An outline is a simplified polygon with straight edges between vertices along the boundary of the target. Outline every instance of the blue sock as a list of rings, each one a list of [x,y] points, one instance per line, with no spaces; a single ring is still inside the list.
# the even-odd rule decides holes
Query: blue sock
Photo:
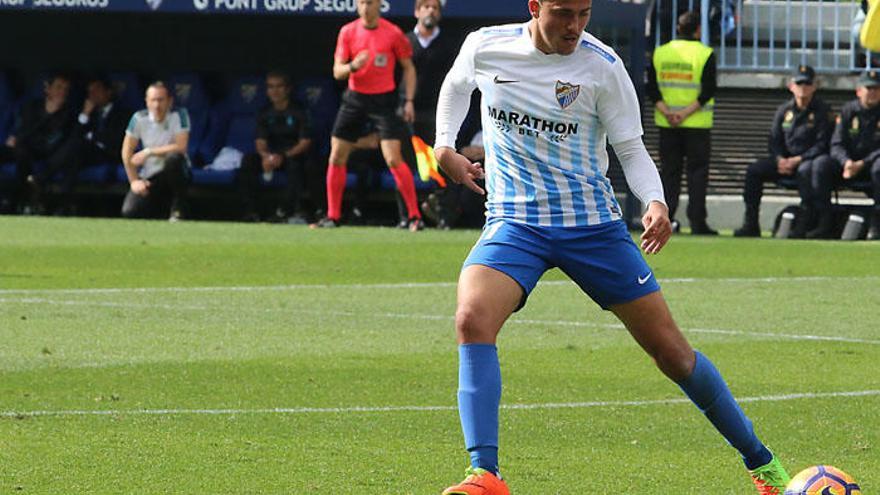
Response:
[[[772,455],[756,436],[751,423],[738,404],[718,371],[711,361],[700,353],[695,351],[696,362],[692,375],[678,383],[680,387],[730,444],[740,452],[747,468],[751,470],[766,464],[772,459]]]
[[[501,375],[496,346],[489,344],[464,344],[459,347],[460,362],[458,399],[460,418],[466,446],[471,458],[472,467],[484,469],[497,474],[498,470],[498,451],[499,409],[501,394]]]

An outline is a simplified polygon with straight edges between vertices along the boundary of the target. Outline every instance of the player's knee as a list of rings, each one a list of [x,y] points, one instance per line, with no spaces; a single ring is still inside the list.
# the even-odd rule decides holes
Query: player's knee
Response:
[[[676,382],[686,379],[691,374],[695,364],[695,356],[693,350],[688,346],[669,346],[657,351],[653,357],[658,367],[667,377]]]
[[[463,343],[468,343],[494,341],[494,336],[488,326],[483,312],[473,305],[467,304],[460,304],[456,312],[456,331],[459,341]]]
[[[404,163],[403,162],[402,157],[399,157],[393,156],[387,159],[386,160],[386,164],[389,168],[393,169],[398,167],[399,166]]]
[[[330,153],[329,160],[330,166],[340,165],[344,163],[347,158],[344,154],[335,150]]]

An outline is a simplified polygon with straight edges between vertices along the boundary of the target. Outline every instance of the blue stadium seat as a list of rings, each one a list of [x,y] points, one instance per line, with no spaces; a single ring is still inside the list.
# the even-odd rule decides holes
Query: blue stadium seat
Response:
[[[14,125],[16,111],[18,107],[15,103],[0,103],[0,145],[3,145],[13,129]]]
[[[111,73],[108,77],[113,87],[117,102],[126,109],[133,111],[141,109],[145,106],[144,99],[145,97],[143,89],[136,74],[131,72],[120,72],[116,73]]]
[[[437,184],[432,178],[427,181],[422,181],[421,178],[417,172],[413,172],[415,188],[418,191],[432,191],[437,188]],[[386,168],[382,170],[380,177],[380,187],[385,190],[396,190],[397,186],[393,176],[389,170]]]
[[[0,72],[0,146],[5,142],[12,130],[14,123],[15,116],[18,106],[14,92],[8,79],[5,73]]]
[[[0,163],[0,183],[14,182],[15,178],[15,171],[16,167],[15,163]]]
[[[115,182],[128,184],[128,178],[125,169],[124,165],[120,164],[117,164],[114,171],[111,176],[111,179]]]
[[[207,110],[211,104],[201,77],[194,73],[179,73],[171,76],[167,82],[175,99],[175,106],[184,107],[191,111],[198,111]]]
[[[231,186],[235,182],[237,170],[210,170],[194,168],[192,171],[192,185],[209,186],[222,186],[220,187]]]
[[[256,126],[254,115],[234,115],[229,122],[227,135],[226,136],[225,145],[236,149],[246,154],[255,152]]]
[[[206,116],[205,131],[201,138],[197,154],[202,158],[205,163],[211,163],[214,159],[221,148],[225,139],[228,130],[229,118],[227,112],[222,108],[222,104],[210,109]]]
[[[105,184],[111,182],[114,177],[116,166],[116,164],[108,163],[104,164],[99,164],[84,168],[77,173],[77,182],[85,184]]]
[[[334,79],[327,77],[321,78],[309,78],[301,80],[296,84],[296,98],[308,112],[313,128],[314,150],[319,157],[329,156],[330,148],[330,139],[333,125],[339,105],[338,87]]]
[[[262,109],[267,103],[267,97],[265,91],[265,81],[263,76],[242,76],[233,80],[227,87],[227,94],[224,103],[225,109],[232,115],[254,115]]]
[[[347,172],[346,177],[346,189],[352,189],[352,188],[356,187],[358,180],[358,174],[354,172]]]
[[[7,104],[13,104],[16,99],[15,93],[9,80],[6,74],[0,71],[0,106]]]
[[[21,99],[26,102],[35,99],[43,98],[45,94],[45,85],[49,76],[47,73],[40,73],[30,80],[30,84],[26,87]]]
[[[210,106],[210,101],[201,77],[193,73],[180,73],[170,77],[168,83],[175,100],[174,105],[178,108],[186,108],[190,117],[191,125],[188,149],[188,153],[191,159],[197,161],[201,160],[208,161],[214,157],[205,156],[202,152],[202,143],[208,133]]]

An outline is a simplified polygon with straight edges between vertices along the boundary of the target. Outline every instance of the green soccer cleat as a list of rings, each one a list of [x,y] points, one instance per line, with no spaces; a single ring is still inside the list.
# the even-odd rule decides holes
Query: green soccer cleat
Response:
[[[775,454],[770,462],[765,465],[750,471],[752,479],[760,495],[783,495],[786,486],[790,480],[790,477],[779,461]]]

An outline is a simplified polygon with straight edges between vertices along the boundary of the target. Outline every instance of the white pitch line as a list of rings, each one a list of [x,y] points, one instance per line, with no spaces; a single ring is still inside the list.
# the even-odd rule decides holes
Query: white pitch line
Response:
[[[49,289],[1,289],[0,294],[111,294],[134,293],[158,293],[169,292],[173,293],[200,292],[249,292],[266,291],[360,289],[408,289],[431,288],[451,288],[456,286],[458,282],[426,282],[422,283],[385,283],[363,284],[301,284],[258,286],[219,286],[107,288]],[[803,277],[739,277],[727,278],[661,278],[660,283],[695,283],[702,282],[725,283],[789,283],[843,281],[878,281],[880,277],[874,276],[843,277],[823,276],[807,276]],[[572,281],[566,280],[539,281],[540,286],[555,286],[574,285]]]
[[[28,411],[0,411],[0,418],[68,417],[73,416],[122,416],[126,415],[149,416],[194,415],[255,415],[278,414],[292,415],[307,414],[333,414],[457,411],[457,406],[378,406],[323,408],[313,407],[240,409],[162,409],[118,410],[62,410],[52,411],[48,410]],[[572,402],[568,403],[502,404],[501,409],[514,410],[580,409],[606,407],[638,407],[660,405],[688,404],[690,400],[686,398],[651,400]],[[864,390],[860,391],[838,392],[798,393],[737,398],[739,403],[776,402],[806,399],[845,398],[880,396],[880,390]]]
[[[132,303],[121,303],[97,301],[69,301],[44,298],[0,298],[0,303],[41,304],[137,309],[153,309],[203,311],[216,311],[228,308],[191,305],[179,305]],[[691,328],[681,328],[684,333],[712,334],[790,340],[856,343],[872,345],[880,345],[880,340],[863,339],[843,336],[833,336],[789,334],[770,332],[759,332],[725,329]],[[360,311],[322,310],[292,309],[294,308],[276,309],[256,308],[262,312],[308,314],[349,317],[409,319],[435,321],[454,321],[454,315],[436,315],[409,313],[368,313]],[[626,330],[625,326],[619,323],[598,323],[563,320],[524,319],[516,316],[507,321],[511,324],[555,326],[615,330]],[[241,311],[241,307],[234,310]]]

